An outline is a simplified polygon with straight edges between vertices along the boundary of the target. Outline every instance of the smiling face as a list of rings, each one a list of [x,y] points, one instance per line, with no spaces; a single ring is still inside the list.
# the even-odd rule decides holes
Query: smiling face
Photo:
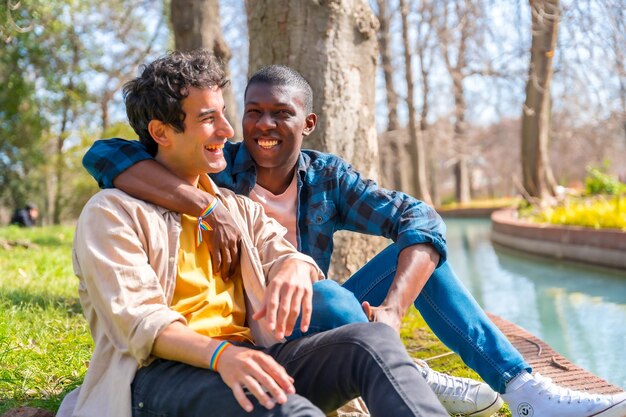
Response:
[[[234,135],[234,131],[226,119],[224,112],[225,108],[221,89],[217,87],[200,89],[189,87],[189,94],[182,102],[182,109],[185,114],[184,131],[179,133],[171,126],[156,120],[150,122],[151,133],[154,139],[159,144],[156,159],[177,175],[195,185],[199,176],[206,173],[214,173],[222,171],[227,165],[222,152],[226,139]]]
[[[275,85],[264,83],[255,83],[248,86],[245,101],[244,115],[242,123],[244,144],[256,163],[257,167],[258,182],[263,186],[263,175],[279,176],[276,181],[291,181],[291,176],[296,165],[302,145],[303,137],[309,135],[314,129],[316,121],[315,113],[305,113],[303,94],[294,87]]]

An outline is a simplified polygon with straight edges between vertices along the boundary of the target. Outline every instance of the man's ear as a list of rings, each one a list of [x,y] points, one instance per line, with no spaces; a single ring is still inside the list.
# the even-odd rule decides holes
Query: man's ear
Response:
[[[158,145],[166,147],[171,145],[171,142],[169,133],[170,129],[168,125],[159,120],[153,119],[148,123],[148,130],[154,140]]]
[[[305,127],[303,133],[304,137],[309,135],[314,131],[317,121],[317,116],[315,113],[311,113],[305,117]]]

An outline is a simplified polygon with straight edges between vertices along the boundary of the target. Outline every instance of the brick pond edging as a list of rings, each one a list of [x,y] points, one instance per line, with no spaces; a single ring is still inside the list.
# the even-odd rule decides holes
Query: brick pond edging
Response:
[[[559,226],[533,223],[517,219],[515,210],[507,209],[493,212],[491,216],[492,224],[491,238],[494,243],[507,247],[538,255],[626,270],[626,233],[615,229],[601,230],[572,226]]]

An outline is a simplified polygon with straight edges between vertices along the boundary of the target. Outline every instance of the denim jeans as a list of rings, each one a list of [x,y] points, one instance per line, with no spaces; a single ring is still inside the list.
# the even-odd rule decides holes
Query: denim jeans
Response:
[[[447,346],[461,357],[464,362],[478,373],[495,391],[503,393],[507,382],[524,370],[532,371],[530,366],[497,327],[492,323],[472,296],[459,280],[449,264],[445,262],[436,269],[427,282],[414,304],[436,336]],[[374,306],[380,306],[387,294],[395,275],[399,251],[396,245],[392,244],[371,260],[344,283],[342,287],[354,295],[354,298],[345,291],[338,291],[332,281],[328,280],[314,284],[313,313],[310,332],[327,330],[342,324],[367,320],[359,304],[365,300]],[[299,332],[294,332],[293,337],[300,337]]]
[[[288,396],[288,403],[267,410],[248,394],[255,410],[250,414],[243,410],[236,401],[230,389],[222,380],[218,373],[173,361],[157,360],[147,367],[139,369],[132,384],[132,403],[133,417],[235,417],[239,416],[268,417],[321,417],[359,395],[363,398],[374,417],[444,417],[448,416],[408,355],[397,335],[390,327],[380,323],[355,323],[325,332],[314,334],[264,348],[244,345],[249,348],[261,350],[272,357],[293,377],[296,394]]]

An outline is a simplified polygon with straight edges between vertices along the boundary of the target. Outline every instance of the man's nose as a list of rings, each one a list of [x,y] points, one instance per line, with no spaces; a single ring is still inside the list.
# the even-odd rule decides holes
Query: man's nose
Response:
[[[220,127],[221,132],[221,136],[223,136],[227,138],[231,138],[235,135],[234,130],[228,120],[227,120],[225,116],[222,123]]]
[[[257,126],[260,128],[265,129],[270,129],[275,127],[276,126],[275,121],[270,112],[263,112],[259,118],[257,122]]]

